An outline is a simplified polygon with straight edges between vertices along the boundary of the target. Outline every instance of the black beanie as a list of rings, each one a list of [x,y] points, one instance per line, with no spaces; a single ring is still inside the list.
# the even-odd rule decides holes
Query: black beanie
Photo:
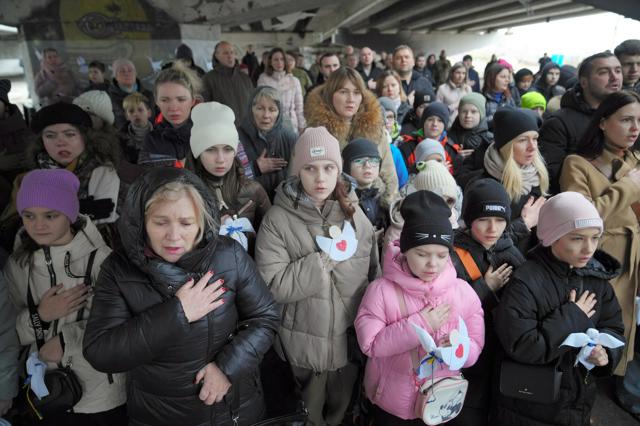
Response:
[[[427,244],[434,244],[443,245],[451,249],[453,246],[453,231],[449,218],[451,214],[451,210],[442,198],[431,191],[421,190],[409,194],[402,202],[400,210],[402,216],[404,220],[404,225],[400,237],[400,248],[402,253],[407,252],[411,248]]]
[[[490,178],[486,178],[475,181],[467,186],[464,193],[462,212],[462,216],[467,227],[470,228],[474,220],[483,217],[497,217],[505,219],[509,223],[511,219],[511,212],[510,201],[505,189],[498,181]]]
[[[493,122],[494,132],[495,148],[499,150],[508,143],[518,136],[528,131],[538,131],[540,118],[538,114],[533,110],[518,108],[500,108],[494,115]]]
[[[421,117],[420,122],[420,128],[423,128],[425,122],[428,117],[435,116],[440,118],[443,122],[445,126],[445,131],[448,126],[449,118],[449,110],[448,106],[441,102],[437,101],[429,104],[424,110]]]
[[[92,121],[90,116],[80,107],[74,104],[60,102],[42,108],[37,112],[33,118],[31,125],[32,128],[35,133],[39,133],[46,127],[51,125],[63,123],[90,128],[92,127]]]
[[[192,50],[189,46],[185,44],[181,44],[176,50],[176,59],[189,59],[193,60],[193,54]]]
[[[353,160],[366,157],[372,158],[381,158],[377,147],[374,143],[367,139],[361,138],[356,138],[347,144],[342,152],[343,164],[343,171],[349,175],[351,172],[350,167]]]
[[[426,103],[430,103],[432,101],[432,97],[430,93],[425,91],[417,90],[416,89],[414,96],[413,108],[414,110]]]
[[[8,106],[10,104],[8,96],[8,94],[11,88],[11,81],[7,79],[0,79],[0,101],[4,102],[4,104]]]

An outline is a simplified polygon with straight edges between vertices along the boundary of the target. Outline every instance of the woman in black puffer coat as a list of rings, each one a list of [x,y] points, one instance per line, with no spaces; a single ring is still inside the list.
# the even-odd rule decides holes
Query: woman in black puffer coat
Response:
[[[229,238],[218,236],[219,219],[205,212],[217,212],[214,201],[200,179],[184,169],[156,168],[146,173],[132,185],[119,223],[124,252],[111,254],[103,264],[96,286],[94,300],[84,339],[84,356],[97,370],[110,373],[127,372],[127,407],[132,425],[232,425],[231,411],[239,413],[238,425],[250,425],[261,419],[264,407],[258,367],[263,355],[271,345],[279,320],[279,313],[270,293],[252,261],[240,245]],[[185,214],[184,204],[192,207]]]

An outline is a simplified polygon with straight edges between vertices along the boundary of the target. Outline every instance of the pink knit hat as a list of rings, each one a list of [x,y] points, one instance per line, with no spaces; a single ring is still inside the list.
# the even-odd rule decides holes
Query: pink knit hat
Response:
[[[596,228],[603,229],[603,222],[597,210],[593,204],[580,193],[567,191],[554,196],[547,200],[539,212],[539,218],[537,228],[537,236],[541,241],[543,246],[548,247],[565,235],[577,229],[592,228]]]
[[[71,223],[75,222],[79,213],[79,202],[77,193],[80,185],[78,178],[70,171],[63,169],[38,169],[30,172],[24,176],[17,194],[17,211],[21,216],[25,209],[36,207],[41,207],[50,209],[62,213],[69,219]]]
[[[342,171],[342,159],[338,140],[324,127],[308,127],[298,139],[295,145],[293,157],[290,169],[290,175],[298,175],[301,169],[308,163],[319,160],[329,160],[334,162],[338,168],[340,174]]]

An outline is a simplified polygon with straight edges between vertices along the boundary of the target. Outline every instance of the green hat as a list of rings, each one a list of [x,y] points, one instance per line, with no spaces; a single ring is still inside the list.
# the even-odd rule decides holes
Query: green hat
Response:
[[[467,104],[471,104],[475,106],[479,110],[480,114],[481,120],[486,117],[486,98],[482,94],[474,92],[466,95],[460,99],[459,106],[459,111],[463,105]]]
[[[541,108],[546,111],[546,100],[544,96],[538,92],[532,91],[533,92],[528,92],[524,94],[521,98],[521,107],[528,109]]]

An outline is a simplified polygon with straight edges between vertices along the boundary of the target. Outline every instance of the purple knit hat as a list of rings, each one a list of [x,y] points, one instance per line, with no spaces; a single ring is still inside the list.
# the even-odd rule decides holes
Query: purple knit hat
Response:
[[[63,169],[39,169],[30,172],[24,176],[17,195],[17,209],[20,216],[25,209],[33,207],[42,207],[61,212],[69,219],[71,223],[75,222],[79,213],[79,202],[77,194],[80,184],[78,178],[70,171]]]
[[[537,236],[541,241],[543,246],[548,247],[565,235],[577,229],[592,228],[596,228],[603,229],[603,222],[597,210],[593,204],[581,194],[576,192],[567,191],[554,196],[548,199],[540,210],[537,228]]]

